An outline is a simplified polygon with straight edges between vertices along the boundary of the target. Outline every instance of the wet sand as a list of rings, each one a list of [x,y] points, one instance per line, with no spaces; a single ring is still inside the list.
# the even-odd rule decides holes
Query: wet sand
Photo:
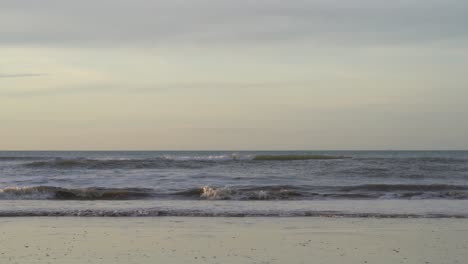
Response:
[[[468,219],[400,219],[350,218],[323,218],[319,217],[299,218],[220,218],[188,217],[122,217],[118,218],[40,217],[17,217],[13,218],[0,218],[0,263],[255,263],[451,263],[468,263]]]

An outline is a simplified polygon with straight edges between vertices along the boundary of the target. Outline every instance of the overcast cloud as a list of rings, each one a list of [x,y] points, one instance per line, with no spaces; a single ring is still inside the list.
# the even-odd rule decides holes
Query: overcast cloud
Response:
[[[216,0],[183,1],[171,0],[145,1],[103,0],[99,1],[85,0],[78,1],[28,0],[2,0],[0,4],[0,43],[18,45],[93,45],[118,46],[135,44],[140,45],[153,45],[189,42],[232,44],[295,41],[325,42],[332,45],[373,44],[450,40],[466,38],[468,34],[468,2],[460,0],[424,0],[389,1],[377,0],[333,1],[317,0],[313,1],[295,0],[284,1],[266,0],[242,0],[236,1]]]

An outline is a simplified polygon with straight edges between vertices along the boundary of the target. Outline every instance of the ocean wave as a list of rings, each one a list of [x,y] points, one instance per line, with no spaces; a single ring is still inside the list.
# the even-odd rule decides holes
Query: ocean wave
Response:
[[[464,164],[468,163],[468,159],[465,155],[465,157],[356,157],[353,159],[360,161],[370,161],[389,162],[390,164],[397,163],[419,163],[423,164],[425,163],[432,164],[430,163],[439,164],[437,163],[444,164]]]
[[[341,159],[350,158],[348,157],[343,156],[321,155],[311,155],[307,154],[301,155],[292,154],[290,155],[258,155],[254,156],[253,160],[262,161],[282,161],[303,160],[322,160],[337,159]]]
[[[305,160],[338,159],[345,158],[338,156],[306,155],[259,155],[255,156],[246,154],[242,155],[234,154],[198,156],[176,156],[166,155],[158,157],[145,159],[117,159],[113,158],[105,159],[95,159],[83,158],[63,159],[61,158],[45,160],[39,160],[22,164],[24,167],[43,169],[131,169],[151,169],[174,168],[184,168],[191,169],[202,168],[213,165],[232,162],[265,161],[282,161]]]
[[[277,186],[254,188],[213,187],[207,186],[199,188],[193,188],[181,191],[173,192],[163,192],[148,188],[104,188],[100,187],[80,188],[66,188],[50,186],[34,186],[32,187],[9,187],[0,189],[0,199],[9,200],[124,200],[147,199],[186,199],[209,200],[282,200],[291,199],[302,196],[297,187],[291,187]]]
[[[400,185],[368,185],[346,186],[290,186],[286,185],[280,186],[226,186],[222,187],[206,186],[177,191],[171,190],[157,190],[149,188],[106,188],[100,187],[78,188],[68,188],[49,186],[17,187],[9,187],[0,189],[0,200],[137,200],[142,199],[181,200],[234,200],[238,201],[247,200],[340,200],[404,199],[468,199],[468,186],[452,185]]]
[[[188,156],[180,155],[164,155],[160,158],[167,160],[180,161],[223,161],[244,160],[251,160],[253,155],[247,154],[232,153],[230,154],[208,155],[197,155],[199,156],[193,155]]]
[[[39,160],[49,159],[51,158],[43,157],[25,156],[0,156],[0,161],[22,161]]]
[[[353,212],[336,211],[322,210],[255,210],[242,211],[232,210],[205,210],[189,209],[145,208],[123,209],[104,209],[91,208],[87,209],[56,209],[10,210],[0,209],[0,217],[40,217],[44,216],[65,217],[169,217],[261,217],[320,217],[339,218],[343,217],[354,218],[463,218],[468,218],[468,215],[461,213],[452,214],[430,213],[411,214],[405,213],[391,213]]]
[[[137,188],[102,188],[98,187],[88,188],[78,188],[74,189],[48,186],[34,186],[32,187],[9,187],[0,189],[0,199],[19,200],[44,200],[48,199],[55,200],[120,200],[143,199],[148,198],[154,195],[153,189]]]
[[[381,192],[400,191],[419,191],[423,192],[436,191],[447,191],[454,190],[452,191],[468,190],[468,186],[460,185],[433,184],[428,184],[424,185],[420,184],[365,184],[361,185],[338,187],[340,191],[373,191]]]
[[[206,167],[213,160],[199,160],[196,162],[193,160],[179,160],[160,158],[158,159],[59,159],[44,161],[37,161],[24,164],[22,165],[26,167],[41,169],[152,169],[175,168],[182,168],[193,169]]]
[[[176,195],[211,200],[282,200],[298,198],[304,194],[300,192],[302,188],[290,186],[274,186],[252,187],[221,187],[205,186],[201,188],[195,188],[180,192],[175,193]]]

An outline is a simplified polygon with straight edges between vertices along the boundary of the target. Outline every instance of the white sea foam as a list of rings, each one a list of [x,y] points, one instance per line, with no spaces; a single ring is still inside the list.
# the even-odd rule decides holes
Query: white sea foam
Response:
[[[8,187],[4,188],[0,188],[0,199],[11,200],[15,200],[19,199],[24,200],[40,200],[49,199],[53,198],[54,194],[39,187]]]

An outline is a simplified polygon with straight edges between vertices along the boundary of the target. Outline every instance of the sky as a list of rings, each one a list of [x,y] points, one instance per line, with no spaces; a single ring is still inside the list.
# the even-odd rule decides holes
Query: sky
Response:
[[[84,0],[76,1],[54,0],[0,0],[0,150],[309,150],[468,149],[468,1],[464,0],[217,0]]]

